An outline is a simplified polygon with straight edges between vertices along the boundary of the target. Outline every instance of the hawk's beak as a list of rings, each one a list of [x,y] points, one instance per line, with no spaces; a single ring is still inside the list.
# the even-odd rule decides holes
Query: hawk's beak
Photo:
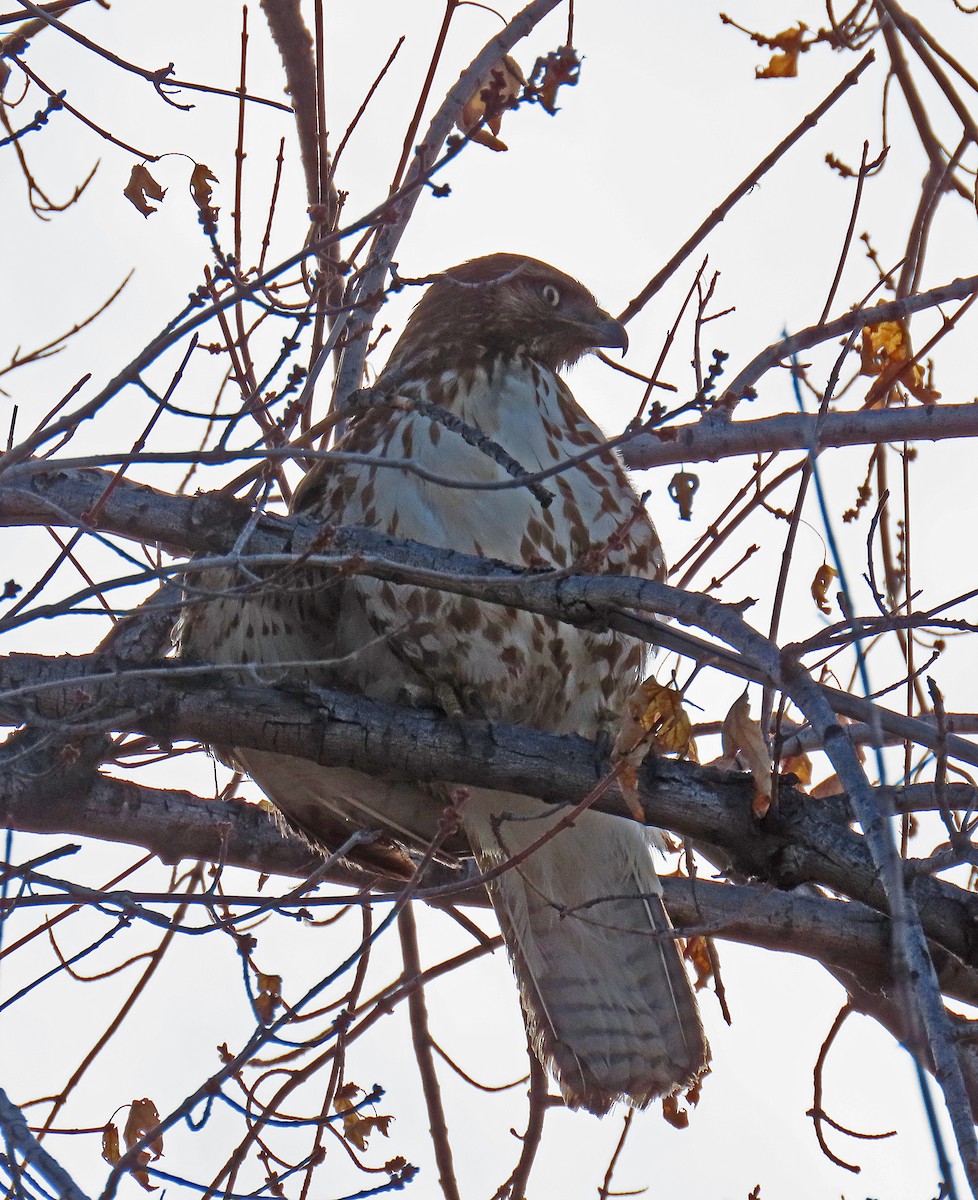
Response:
[[[608,348],[620,348],[623,353],[627,352],[629,341],[625,326],[619,321],[613,318],[606,312],[599,310],[598,320],[593,323],[591,327],[594,336],[593,345],[597,347]]]

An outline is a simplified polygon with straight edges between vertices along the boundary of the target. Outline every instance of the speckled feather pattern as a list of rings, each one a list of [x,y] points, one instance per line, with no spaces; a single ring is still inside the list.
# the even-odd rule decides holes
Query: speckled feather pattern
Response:
[[[654,528],[599,429],[579,407],[556,369],[588,348],[587,322],[604,332],[610,321],[582,286],[546,265],[501,254],[456,270],[491,280],[516,266],[515,277],[497,285],[431,289],[413,315],[376,388],[394,378],[401,401],[377,403],[354,420],[338,449],[372,455],[369,466],[324,459],[307,476],[295,494],[293,508],[331,524],[369,527],[392,535],[527,566],[664,577],[664,559]],[[264,665],[273,679],[275,662],[315,661],[296,674],[378,699],[591,736],[614,727],[643,669],[643,644],[621,635],[580,630],[536,615],[432,590],[355,577],[339,579],[306,574],[188,608],[181,633],[183,655],[201,660]],[[661,901],[645,831],[628,821],[589,812],[492,885],[492,896],[515,968],[531,1036],[539,1055],[554,1070],[568,1103],[603,1113],[619,1098],[638,1106],[697,1077],[709,1056],[696,1007]],[[422,843],[434,834],[448,790],[393,782],[253,751],[240,751],[237,758],[295,825],[330,845],[356,824]],[[491,866],[537,839],[557,818],[538,800],[475,788],[462,807],[465,832],[481,866]],[[530,473],[594,448],[595,455],[544,483],[555,497],[547,508],[490,456],[432,417],[411,410],[412,398],[440,405],[492,439]],[[547,311],[537,301],[548,282],[566,309],[548,344]],[[502,490],[459,490],[451,481],[506,482]],[[432,483],[396,465],[408,459],[441,478]],[[220,594],[230,580],[212,572],[197,583]],[[564,911],[603,897],[615,897],[568,916]]]

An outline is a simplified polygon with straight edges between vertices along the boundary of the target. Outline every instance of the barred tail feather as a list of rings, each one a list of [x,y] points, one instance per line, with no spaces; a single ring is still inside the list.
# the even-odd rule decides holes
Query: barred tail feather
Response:
[[[661,886],[653,868],[646,832],[636,824],[604,814],[588,812],[490,885],[492,897],[519,984],[527,1024],[538,1055],[552,1068],[567,1103],[602,1115],[619,1099],[639,1107],[696,1080],[710,1058],[692,990],[674,938],[653,936],[672,928],[661,901]],[[474,790],[463,806],[463,825],[482,868],[494,867],[534,842],[563,815],[527,797]]]

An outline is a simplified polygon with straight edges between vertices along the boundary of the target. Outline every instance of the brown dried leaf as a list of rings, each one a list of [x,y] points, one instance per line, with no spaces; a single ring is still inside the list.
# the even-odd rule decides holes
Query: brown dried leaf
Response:
[[[519,64],[508,54],[494,64],[480,79],[474,92],[464,105],[458,121],[459,128],[473,140],[495,151],[505,151],[509,148],[498,138],[503,111],[514,106],[526,82]]]
[[[263,1024],[267,1025],[271,1023],[279,1006],[282,1002],[281,991],[282,979],[281,975],[273,975],[257,972],[257,981],[259,993],[255,1001],[255,1007]]]
[[[832,609],[827,597],[827,590],[834,579],[838,577],[838,571],[827,563],[823,563],[816,572],[811,585],[811,594],[817,606],[823,613],[831,614]]]
[[[696,977],[694,987],[696,991],[701,991],[713,977],[713,966],[707,938],[701,935],[696,935],[686,939],[683,957],[694,966]]]
[[[755,816],[763,817],[770,807],[772,788],[773,764],[759,724],[751,718],[747,690],[735,701],[724,720],[721,731],[724,756],[735,760],[741,768],[749,771],[754,778],[755,792],[752,808]]]
[[[145,164],[135,164],[132,169],[130,178],[124,190],[124,195],[137,209],[145,218],[157,211],[157,207],[148,203],[150,199],[161,202],[165,196],[166,192],[152,176]]]
[[[389,1136],[388,1129],[393,1117],[380,1115],[375,1116],[363,1115],[355,1109],[355,1097],[363,1091],[355,1083],[348,1083],[337,1089],[334,1101],[335,1112],[343,1114],[344,1135],[361,1151],[365,1150],[369,1136],[376,1128],[385,1137]]]
[[[102,1146],[101,1153],[104,1160],[112,1165],[118,1162],[122,1156],[119,1129],[114,1123],[110,1122],[102,1129]]]
[[[193,200],[199,211],[199,219],[206,233],[211,234],[216,233],[219,208],[212,205],[212,190],[209,183],[218,181],[207,166],[203,164],[196,164],[191,175],[190,187]]]
[[[699,477],[693,473],[682,471],[675,474],[669,484],[668,490],[670,497],[678,506],[681,520],[691,521],[693,498],[699,486]]]
[[[148,1152],[144,1150],[138,1153],[137,1158],[138,1166],[134,1166],[130,1172],[143,1189],[149,1192],[160,1189],[155,1185],[151,1184],[149,1174],[144,1168],[150,1162],[152,1157]]]
[[[158,1125],[160,1121],[158,1110],[150,1098],[131,1101],[129,1116],[126,1123],[123,1135],[127,1150],[131,1150],[144,1136]],[[143,1169],[149,1162],[162,1156],[163,1150],[163,1138],[159,1136],[151,1141],[146,1149],[139,1152],[137,1156],[138,1167],[133,1167],[130,1172],[145,1191],[159,1190],[156,1186],[151,1184],[148,1173]]]
[[[666,753],[689,754],[693,747],[690,721],[682,706],[680,693],[650,677],[637,687],[629,698],[611,754],[612,765],[620,766],[619,782],[624,797],[633,816],[638,820],[645,819],[637,791],[637,773],[648,753],[653,750]]]
[[[131,1101],[129,1115],[123,1132],[127,1150],[131,1148],[160,1123],[158,1109],[150,1098]],[[147,1147],[152,1153],[153,1158],[161,1158],[163,1151],[163,1140],[161,1136],[154,1139]]]
[[[637,773],[637,767],[629,763],[622,768],[619,774],[619,784],[625,801],[631,815],[635,820],[644,823],[645,818],[644,809],[641,804],[638,792]]]
[[[362,1116],[356,1113],[344,1115],[344,1133],[347,1139],[362,1151],[366,1149],[369,1136],[376,1129],[385,1137],[389,1137],[389,1126],[394,1117],[387,1115],[372,1115]]]
[[[662,1110],[664,1119],[671,1125],[678,1129],[686,1129],[689,1124],[689,1114],[687,1110],[679,1107],[679,1098],[675,1095],[669,1095],[662,1098]]]
[[[562,46],[556,51],[550,53],[544,58],[538,59],[532,75],[533,90],[543,108],[552,116],[557,112],[556,99],[559,88],[563,86],[576,86],[580,77],[581,60],[576,50],[569,46]]]

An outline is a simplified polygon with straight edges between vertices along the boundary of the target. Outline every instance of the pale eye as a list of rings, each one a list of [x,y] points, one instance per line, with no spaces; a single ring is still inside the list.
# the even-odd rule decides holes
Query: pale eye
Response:
[[[557,288],[550,284],[543,286],[542,293],[543,297],[548,304],[555,308],[559,306],[560,302],[560,294]]]

